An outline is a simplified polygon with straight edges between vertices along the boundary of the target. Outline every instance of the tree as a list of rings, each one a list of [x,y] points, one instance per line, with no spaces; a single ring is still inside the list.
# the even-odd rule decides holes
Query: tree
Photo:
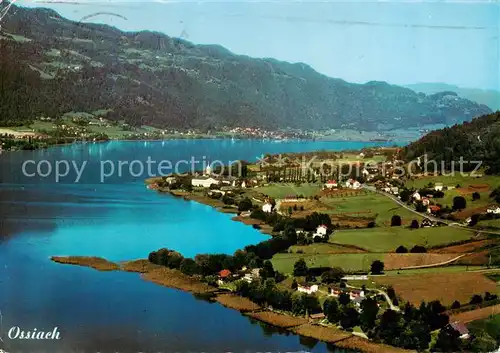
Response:
[[[451,308],[452,309],[459,309],[461,306],[460,302],[456,300],[452,303]]]
[[[333,298],[328,297],[325,301],[323,305],[323,311],[325,315],[330,323],[336,323],[340,320],[340,316],[341,312],[340,310],[338,301],[334,298]]]
[[[299,315],[303,315],[306,313],[306,309],[304,305],[303,299],[303,293],[295,292],[291,297],[291,309],[294,314]]]
[[[293,224],[291,223],[287,223],[285,226],[283,233],[284,238],[289,240],[291,244],[295,245],[295,243],[296,245],[298,240],[297,236],[297,233]]]
[[[321,280],[322,282],[327,284],[340,282],[340,281],[344,275],[344,273],[342,269],[338,267],[335,267],[325,272],[321,275]]]
[[[420,245],[415,245],[410,251],[410,253],[426,253],[427,251],[425,247]]]
[[[401,217],[398,215],[393,215],[391,219],[391,226],[401,226],[402,222]]]
[[[291,289],[296,290],[297,290],[298,286],[298,284],[295,278],[294,278],[292,283],[291,285]]]
[[[457,196],[453,198],[453,204],[452,209],[456,211],[457,210],[462,210],[466,208],[466,199],[462,196]]]
[[[351,302],[350,297],[347,293],[343,292],[339,295],[338,300],[338,302],[342,305],[347,305]]]
[[[263,262],[263,267],[260,269],[259,274],[263,279],[274,278],[275,276],[275,272],[272,264],[271,261],[267,260]]]
[[[396,294],[394,288],[392,286],[388,286],[387,290],[387,294],[391,300],[397,299],[396,298]]]
[[[449,325],[446,329],[442,329],[439,333],[435,344],[432,351],[441,352],[457,352],[461,350],[460,347],[461,346],[460,333],[451,327]]]
[[[474,192],[472,195],[472,201],[480,200],[481,196],[478,192]]]
[[[412,220],[410,227],[412,229],[417,229],[419,228],[419,224],[418,220],[414,219],[415,220]]]
[[[198,267],[193,259],[189,258],[184,258],[181,263],[180,266],[180,271],[185,274],[191,276],[197,273],[198,273]]]
[[[401,245],[402,246],[400,246],[396,249],[396,253],[408,253],[408,249],[405,247]]]
[[[478,294],[474,295],[473,295],[470,301],[470,304],[481,304],[483,301],[483,299],[481,295],[476,295]]]
[[[252,209],[253,205],[250,199],[249,198],[245,198],[239,202],[238,207],[238,211],[243,212],[248,211]]]
[[[308,273],[308,267],[304,259],[302,259],[302,258],[295,262],[294,266],[293,275],[297,277],[302,276],[306,276]]]
[[[340,319],[340,324],[344,330],[350,329],[359,324],[359,314],[357,310],[353,307],[351,306],[347,306],[343,308]]]
[[[379,260],[376,260],[372,262],[371,266],[371,270],[372,274],[379,274],[383,273],[384,269],[384,264],[383,262]]]
[[[376,300],[371,298],[366,298],[361,303],[361,310],[360,321],[363,331],[367,331],[369,329],[374,327],[377,317],[378,311],[379,313],[379,308]]]

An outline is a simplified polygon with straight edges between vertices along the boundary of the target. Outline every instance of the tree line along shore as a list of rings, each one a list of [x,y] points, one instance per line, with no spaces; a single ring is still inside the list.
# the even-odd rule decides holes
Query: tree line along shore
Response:
[[[318,325],[305,316],[299,317],[293,316],[288,313],[270,311],[265,307],[259,305],[247,298],[218,289],[190,276],[183,274],[180,270],[172,269],[152,263],[146,259],[140,260],[127,261],[120,263],[115,263],[99,257],[75,256],[54,256],[50,259],[56,263],[75,265],[92,268],[99,271],[123,271],[140,273],[142,279],[167,287],[185,291],[213,302],[217,302],[226,307],[240,312],[247,317],[295,334],[316,339],[328,343],[340,348],[359,350],[369,353],[402,352],[410,352],[410,351],[382,344],[377,344],[334,327]]]

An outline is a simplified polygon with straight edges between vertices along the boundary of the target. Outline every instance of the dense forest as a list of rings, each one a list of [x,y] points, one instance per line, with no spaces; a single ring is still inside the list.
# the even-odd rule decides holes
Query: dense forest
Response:
[[[109,26],[69,21],[50,9],[29,9],[13,5],[3,20],[0,35],[0,125],[18,125],[42,116],[54,118],[67,111],[90,112],[100,109],[110,109],[108,119],[125,121],[135,126],[143,124],[161,127],[214,129],[225,126],[261,127],[271,129],[297,128],[304,129],[350,128],[368,130],[375,130],[414,126],[431,123],[459,123],[492,111],[487,107],[459,97],[453,91],[428,95],[382,82],[369,82],[365,84],[354,84],[322,75],[303,63],[292,64],[271,59],[256,59],[232,53],[218,45],[198,45],[155,32],[123,32]]]
[[[457,172],[459,167],[458,162],[462,156],[464,161],[481,161],[487,173],[494,174],[500,173],[500,110],[498,112],[480,117],[464,123],[440,130],[434,131],[426,135],[419,140],[407,146],[402,150],[403,158],[408,161],[414,160],[427,154],[428,161],[433,160],[439,163],[444,163],[450,170],[452,161],[455,161]],[[475,163],[464,164],[464,170],[471,170],[475,168]]]

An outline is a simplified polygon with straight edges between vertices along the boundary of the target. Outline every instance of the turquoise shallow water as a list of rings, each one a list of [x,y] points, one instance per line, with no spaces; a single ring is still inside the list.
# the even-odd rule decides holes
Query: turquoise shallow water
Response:
[[[264,153],[329,149],[355,149],[367,144],[338,142],[292,142],[280,143],[253,141],[184,140],[160,142],[116,142],[58,147],[43,151],[8,153],[0,156],[0,283],[0,309],[3,315],[3,331],[12,326],[50,330],[56,325],[61,332],[62,340],[47,342],[25,342],[6,340],[3,332],[4,346],[9,352],[139,352],[258,352],[310,350],[320,352],[328,350],[326,345],[294,336],[275,332],[242,316],[237,312],[195,298],[189,294],[143,281],[134,273],[101,273],[90,269],[54,264],[48,258],[53,255],[87,255],[102,256],[114,261],[146,257],[150,251],[163,247],[175,249],[187,256],[210,252],[233,253],[236,249],[265,240],[266,236],[243,224],[231,221],[231,216],[219,213],[209,207],[147,190],[143,183],[144,175],[137,176],[127,175],[109,177],[104,184],[99,182],[100,161],[163,159],[175,161],[192,157],[227,160],[241,158],[251,160]],[[21,167],[26,160],[41,161],[71,160],[80,163],[87,160],[88,166],[78,184],[71,183],[72,174],[59,184],[50,178],[30,178],[22,176]]]

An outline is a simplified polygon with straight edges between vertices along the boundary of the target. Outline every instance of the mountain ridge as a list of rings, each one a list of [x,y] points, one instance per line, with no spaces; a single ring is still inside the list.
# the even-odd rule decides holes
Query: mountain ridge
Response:
[[[460,96],[487,106],[494,110],[500,110],[500,91],[493,89],[482,89],[478,88],[462,87],[455,85],[437,82],[435,83],[430,82],[428,83],[422,82],[424,83],[420,83],[404,85],[404,87],[409,88],[417,92],[421,92],[427,94],[431,94],[444,91],[451,91],[456,93]]]
[[[111,110],[106,117],[112,120],[124,120],[133,125],[150,125],[160,127],[215,129],[226,126],[259,127],[274,129],[325,129],[352,128],[362,130],[379,130],[436,123],[453,124],[492,112],[488,107],[451,95],[439,96],[419,94],[410,89],[378,81],[358,84],[322,75],[305,63],[288,63],[271,58],[257,59],[233,53],[219,45],[198,45],[153,31],[124,32],[110,26],[69,21],[50,9],[30,9],[13,5],[2,26],[0,37],[0,76],[4,83],[0,88],[0,124],[14,125],[43,116],[56,116],[73,111]]]

